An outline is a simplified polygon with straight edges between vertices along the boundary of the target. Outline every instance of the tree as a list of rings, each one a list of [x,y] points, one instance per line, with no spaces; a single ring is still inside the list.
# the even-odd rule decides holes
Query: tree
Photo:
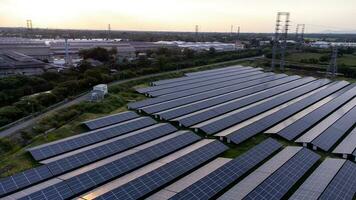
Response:
[[[214,47],[210,47],[209,50],[209,54],[213,55],[214,54],[216,53],[216,49]]]
[[[97,48],[90,49],[86,49],[79,51],[79,55],[84,59],[88,59],[90,58],[103,62],[108,62],[110,59],[110,54],[108,50],[100,47],[95,47]]]

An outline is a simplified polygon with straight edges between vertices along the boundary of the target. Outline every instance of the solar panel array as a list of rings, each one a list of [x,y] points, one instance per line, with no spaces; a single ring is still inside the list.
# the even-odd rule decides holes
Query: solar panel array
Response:
[[[99,185],[122,175],[148,163],[156,159],[166,155],[199,140],[201,138],[196,135],[190,132],[185,132],[175,137],[152,146],[141,150],[126,156],[113,160],[110,162],[78,175],[62,181],[58,183],[42,189],[28,195],[23,199],[34,199],[38,196],[43,195],[47,198],[49,196],[46,191],[50,191],[54,188],[60,188],[65,187],[70,189],[65,193],[67,198],[72,197],[78,194],[80,194]],[[61,193],[51,193],[51,199],[61,199]]]
[[[182,82],[176,82],[171,84],[167,84],[163,85],[150,87],[137,89],[138,92],[141,93],[146,93],[150,94],[150,92],[172,88],[180,86],[194,84],[196,83],[210,81],[208,82],[209,84],[211,80],[215,80],[219,79],[226,80],[223,78],[232,77],[233,77],[237,75],[248,74],[251,72],[258,72],[258,70],[249,68],[247,69],[236,70],[229,73],[225,73],[221,75],[217,75],[213,77],[211,76],[200,78],[202,77],[197,77],[193,79]]]
[[[49,169],[45,166],[41,166],[14,175],[7,178],[0,179],[0,197],[4,195],[29,186],[37,183],[52,177],[52,175]]]
[[[275,124],[281,121],[303,109],[315,103],[341,89],[348,84],[345,82],[340,82],[329,87],[314,94],[278,111],[247,126],[234,132],[229,135],[229,139],[235,143],[238,144],[258,134],[259,133],[264,131]]]
[[[178,130],[170,124],[164,124],[157,127],[150,129],[139,134],[134,135],[113,141],[109,143],[104,144],[78,153],[55,161],[47,164],[52,173],[56,175],[63,173],[98,160],[123,151],[133,147],[149,141],[163,136]]]
[[[215,157],[223,152],[227,150],[227,147],[221,143],[217,141],[215,141],[196,150],[175,160],[156,169],[123,185],[108,192],[94,199],[137,199],[142,197],[159,188],[173,180],[178,177],[181,176],[189,171]]]
[[[73,150],[108,139],[113,137],[122,135],[129,132],[152,125],[156,123],[152,118],[146,117],[142,117],[137,119],[136,119],[99,129],[75,136],[44,145],[37,147],[29,149],[28,150],[31,154],[36,160],[41,160],[52,157],[59,154],[67,152]]]
[[[129,120],[140,117],[139,116],[139,115],[134,112],[132,112],[128,111],[130,112],[125,112],[107,116],[100,118],[87,121],[83,122],[90,130],[92,130],[105,127],[111,125],[115,124]]]
[[[274,173],[270,176],[250,193],[244,199],[266,199],[275,200],[282,199],[283,197],[289,190],[319,159],[321,157],[317,154],[307,149],[304,149],[299,152],[279,169]]]
[[[345,160],[341,159],[337,159],[327,158],[323,163],[318,166],[318,167],[293,194],[290,199],[292,200],[305,199],[316,200],[318,199],[335,176],[343,165],[345,164]]]
[[[213,197],[244,174],[254,167],[260,163],[280,148],[281,148],[281,144],[272,139],[268,139],[261,143],[244,154],[233,160],[229,162],[187,188],[173,196],[171,199],[209,199]]]
[[[177,191],[171,191],[169,196],[148,196],[180,181],[201,169],[212,160],[217,161],[216,157],[229,148],[217,140],[203,140],[197,135],[189,131],[179,131],[173,125],[166,123],[158,123],[150,117],[142,117],[134,112],[125,112],[83,122],[92,131],[29,149],[30,154],[44,165],[0,180],[0,197],[7,199],[106,199],[139,199],[149,197],[159,197],[165,199],[209,199],[214,198],[226,199],[231,188],[246,186],[241,194],[242,199],[279,199],[291,197],[291,199],[353,199],[356,190],[355,163],[347,160],[327,158],[322,164],[314,168],[320,156],[307,148],[297,147],[286,147],[278,153],[282,145],[273,139],[267,139],[236,158],[232,159],[225,159],[208,173],[198,175],[191,179]],[[129,108],[138,110],[204,133],[227,138],[232,143],[241,143],[267,130],[278,130],[273,134],[289,140],[304,139],[303,145],[328,151],[336,148],[333,153],[342,155],[346,158],[354,158],[355,153],[356,85],[343,81],[333,82],[326,79],[317,80],[311,77],[288,76],[284,74],[264,73],[259,69],[237,66],[203,72],[189,73],[185,77],[154,82],[152,87],[140,91],[157,97],[129,104]],[[289,190],[293,187],[298,188],[294,194]]]
[[[249,77],[254,79],[239,78],[228,80],[224,82],[214,81],[214,77],[220,77],[227,76],[231,78],[235,76],[224,74],[236,70],[246,70],[242,68],[236,69],[227,68],[199,73],[178,79],[165,80],[155,87],[157,92],[164,91],[159,88],[169,88],[170,93],[165,95],[130,104],[129,107],[168,121],[211,135],[215,135],[237,144],[241,143],[265,131],[277,130],[274,134],[288,140],[296,140],[308,131],[345,106],[356,106],[353,100],[356,96],[356,84],[350,84],[345,81],[339,81],[333,82],[327,79],[317,80],[311,77],[302,78],[297,76],[278,75],[269,73],[263,73]],[[356,108],[351,107],[350,111],[331,123],[329,128],[316,137],[311,141],[303,142],[306,146],[320,149],[326,151],[330,151],[341,145],[356,146],[353,142],[346,142],[344,138],[352,138],[351,132],[356,122],[355,112]],[[205,86],[199,85],[189,88],[190,83],[196,81],[200,84],[199,80],[211,80],[212,82],[207,81]],[[342,155],[352,159],[356,150],[352,149]],[[175,85],[185,86],[175,93],[174,89]]]

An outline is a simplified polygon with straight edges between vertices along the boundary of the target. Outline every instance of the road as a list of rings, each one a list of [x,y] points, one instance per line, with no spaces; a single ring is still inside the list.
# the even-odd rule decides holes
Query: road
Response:
[[[88,93],[73,100],[59,106],[51,110],[29,119],[20,123],[16,124],[13,126],[0,132],[0,138],[3,137],[8,136],[32,125],[37,121],[43,118],[48,115],[53,113],[64,108],[66,108],[84,101],[88,99],[89,91]],[[109,86],[114,85],[126,83],[132,81],[140,80],[142,79],[151,78],[167,74],[174,72],[175,71],[167,71],[169,72],[164,72],[155,74],[147,75],[129,79],[112,82],[112,83],[108,84]],[[254,57],[235,60],[230,62],[254,60],[258,58],[262,58],[259,55],[258,57]],[[203,67],[205,66],[201,66],[199,67],[191,68],[179,70],[181,72]],[[225,63],[220,63],[223,64]]]

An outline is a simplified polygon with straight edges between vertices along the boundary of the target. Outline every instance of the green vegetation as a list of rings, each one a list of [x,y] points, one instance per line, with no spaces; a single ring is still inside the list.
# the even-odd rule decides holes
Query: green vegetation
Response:
[[[101,48],[93,48],[95,49],[81,51],[80,54],[84,58],[93,58],[104,62],[104,66],[93,68],[88,62],[84,61],[77,67],[70,69],[60,73],[48,72],[42,75],[29,77],[23,76],[17,76],[0,79],[0,127],[32,114],[37,114],[45,111],[48,107],[67,99],[70,99],[90,89],[95,85],[101,83],[109,83],[113,81],[137,77],[145,75],[188,68],[195,66],[201,66],[221,62],[235,60],[241,58],[256,56],[262,53],[257,50],[238,52],[226,52],[218,53],[212,50],[205,52],[199,53],[189,50],[181,51],[174,49],[168,49],[162,48],[155,52],[152,51],[148,53],[148,57],[141,57],[137,60],[133,62],[118,62],[114,55],[116,54],[115,50],[108,50]],[[110,69],[117,69],[118,73],[112,74]]]

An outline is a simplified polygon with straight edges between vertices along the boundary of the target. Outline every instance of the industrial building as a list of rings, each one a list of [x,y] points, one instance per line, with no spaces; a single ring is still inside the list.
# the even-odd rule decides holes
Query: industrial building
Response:
[[[209,51],[210,48],[214,48],[217,52],[223,52],[240,50],[244,49],[244,45],[243,44],[239,42],[233,43],[210,42],[194,42],[174,41],[158,41],[160,42],[156,42],[156,44],[175,45],[179,47],[184,49],[185,48],[190,49],[196,51]]]
[[[43,73],[46,66],[46,63],[43,62],[26,55],[15,51],[0,51],[0,77],[19,74],[24,75],[36,75],[41,74]]]

